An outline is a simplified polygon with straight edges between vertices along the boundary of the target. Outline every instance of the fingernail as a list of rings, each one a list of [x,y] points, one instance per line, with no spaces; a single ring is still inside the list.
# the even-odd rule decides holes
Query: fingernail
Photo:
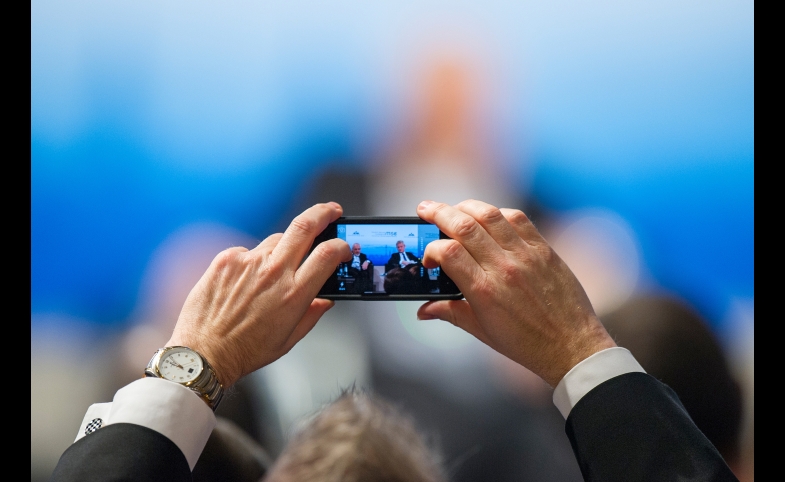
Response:
[[[337,209],[341,209],[341,207],[338,203],[334,202],[330,201],[332,202],[328,202],[328,203]]]
[[[433,201],[427,200],[425,200],[420,203],[418,207],[424,209],[428,207],[433,204],[434,204]]]
[[[417,319],[420,320],[432,320],[436,319],[436,317],[431,315],[425,314],[420,314],[418,313],[417,315]]]

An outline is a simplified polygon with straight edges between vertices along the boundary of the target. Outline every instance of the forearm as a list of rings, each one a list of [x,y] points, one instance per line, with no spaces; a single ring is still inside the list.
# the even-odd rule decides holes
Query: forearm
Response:
[[[190,473],[197,461],[215,425],[215,417],[211,409],[192,391],[178,384],[158,378],[142,378],[117,391],[112,402],[92,405],[88,410],[80,426],[75,442],[62,456],[51,480],[83,480],[84,474],[93,474],[88,479],[103,479],[124,475],[136,480],[147,480],[149,475],[145,470],[163,470],[160,481],[184,472],[190,481]],[[112,460],[110,466],[95,461],[99,459]]]
[[[631,372],[610,378],[585,394],[573,407],[566,421],[566,430],[585,481],[647,480],[737,481],[736,478],[717,450],[696,426],[673,391],[667,386],[645,373]]]

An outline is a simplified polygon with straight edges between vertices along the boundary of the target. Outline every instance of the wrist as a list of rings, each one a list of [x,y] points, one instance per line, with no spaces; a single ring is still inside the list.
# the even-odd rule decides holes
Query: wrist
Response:
[[[179,345],[171,345],[159,349],[154,353],[144,370],[145,378],[152,377],[166,380],[180,385],[190,390],[204,401],[215,412],[223,397],[224,390],[216,374],[215,370],[203,355],[191,347]]]
[[[558,363],[554,363],[548,371],[542,377],[550,386],[555,388],[567,373],[574,367],[584,360],[595,354],[608,348],[616,347],[616,344],[598,320],[597,325],[591,328],[582,336],[575,338],[576,341],[565,343],[564,348],[559,358]]]
[[[218,381],[225,390],[231,387],[239,378],[238,371],[229,366],[226,362],[226,358],[211,344],[202,342],[198,338],[181,337],[174,334],[165,345],[165,347],[174,346],[185,346],[199,353],[211,366]]]

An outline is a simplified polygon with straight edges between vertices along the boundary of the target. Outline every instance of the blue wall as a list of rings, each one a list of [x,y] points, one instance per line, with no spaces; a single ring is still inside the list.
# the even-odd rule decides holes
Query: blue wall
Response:
[[[385,105],[385,76],[404,45],[432,31],[470,32],[492,47],[497,64],[504,65],[509,87],[503,136],[521,189],[531,189],[546,207],[559,211],[588,206],[605,206],[622,214],[638,233],[646,262],[659,285],[684,295],[720,328],[732,300],[754,298],[754,5],[750,2],[594,2],[583,6],[564,1],[543,5],[521,2],[374,4],[350,1],[324,7],[293,2],[214,5],[204,2],[32,2],[31,7],[31,129],[32,313],[60,312],[103,324],[123,323],[133,308],[144,267],[155,247],[174,230],[194,221],[217,221],[261,238],[283,222],[282,214],[320,168],[330,163],[358,166],[367,161],[364,140],[378,137]]]

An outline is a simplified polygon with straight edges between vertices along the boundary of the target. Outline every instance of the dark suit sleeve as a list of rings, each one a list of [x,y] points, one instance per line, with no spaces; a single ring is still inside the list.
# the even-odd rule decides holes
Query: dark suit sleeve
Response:
[[[419,258],[412,253],[407,252],[407,255],[410,259],[415,261],[416,262],[420,262],[420,258]]]
[[[49,481],[79,481],[186,481],[191,482],[191,471],[185,456],[176,444],[160,433],[143,426],[123,423],[106,426],[72,444],[61,457]]]
[[[642,373],[629,373],[608,380],[587,393],[572,409],[566,423],[566,430],[585,481],[662,481],[678,480],[701,481],[733,481],[737,480],[719,453],[693,422],[675,394],[670,388],[649,375]]]
[[[400,259],[400,255],[397,253],[393,253],[388,261],[385,266],[385,272],[387,272],[396,267],[398,267],[398,259]]]

